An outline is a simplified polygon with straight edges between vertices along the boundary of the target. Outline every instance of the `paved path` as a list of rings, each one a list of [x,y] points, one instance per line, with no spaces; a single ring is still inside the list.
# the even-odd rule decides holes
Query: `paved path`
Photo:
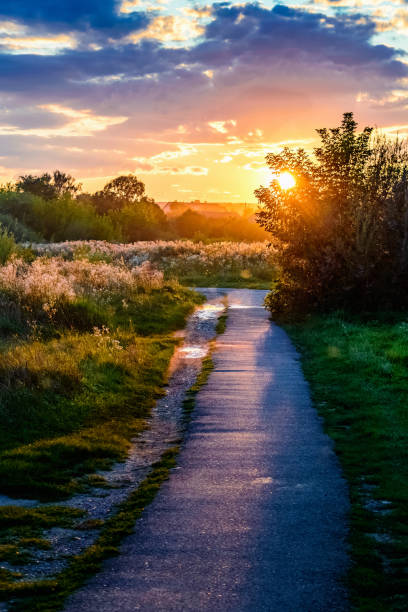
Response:
[[[226,332],[217,342],[215,366],[207,385],[198,395],[196,410],[177,467],[136,526],[134,534],[125,540],[120,556],[108,561],[101,572],[70,600],[66,609],[70,612],[159,611],[213,611],[244,612],[274,611],[331,612],[348,609],[347,598],[339,580],[348,567],[345,550],[347,495],[331,445],[310,402],[307,385],[302,376],[297,354],[283,330],[270,322],[262,304],[266,291],[229,290],[231,305]]]

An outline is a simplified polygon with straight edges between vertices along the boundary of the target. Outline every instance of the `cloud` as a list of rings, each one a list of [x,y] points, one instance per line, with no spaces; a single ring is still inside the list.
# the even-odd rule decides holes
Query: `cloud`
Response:
[[[230,128],[231,127],[235,127],[236,125],[236,121],[234,120],[225,120],[223,121],[209,121],[208,124],[212,129],[219,133],[223,134],[227,134]]]
[[[67,49],[73,49],[77,46],[77,42],[74,37],[64,34],[41,36],[32,36],[28,35],[18,36],[14,35],[8,36],[0,35],[0,48],[12,54],[50,55],[54,55]]]
[[[151,175],[152,183],[164,185],[167,175],[177,175],[181,189],[211,178],[212,186],[223,191],[222,180],[244,185],[252,171],[256,181],[266,151],[286,141],[296,146],[310,146],[314,127],[336,124],[344,110],[357,110],[359,120],[380,125],[405,125],[408,72],[407,59],[395,44],[379,44],[378,17],[366,12],[363,3],[322,1],[294,7],[276,5],[271,8],[253,2],[202,4],[152,0],[74,0],[23,2],[0,0],[0,77],[1,141],[8,158],[3,166],[47,164],[47,156],[58,164],[79,167],[88,177],[112,174],[136,163],[139,170]],[[243,166],[255,160],[260,162],[242,173]],[[55,144],[51,155],[44,144]]]
[[[163,15],[153,18],[147,28],[139,31],[135,34],[129,35],[128,40],[135,43],[143,39],[154,39],[168,46],[172,44],[190,41],[203,33],[204,29],[196,20],[189,18],[179,16],[167,15]]]
[[[0,135],[12,135],[33,136],[42,138],[61,137],[85,137],[106,129],[111,126],[117,125],[125,122],[128,117],[114,116],[109,117],[95,115],[89,110],[80,110],[80,111],[54,104],[40,106],[41,109],[68,118],[68,121],[63,125],[59,127],[23,128],[14,125],[6,124],[0,124]]]
[[[116,35],[134,30],[144,26],[149,22],[145,12],[133,12],[129,14],[119,13],[116,0],[35,0],[31,1],[1,0],[0,7],[0,18],[20,22],[43,29],[60,32],[68,29],[81,31],[102,30],[105,34]]]

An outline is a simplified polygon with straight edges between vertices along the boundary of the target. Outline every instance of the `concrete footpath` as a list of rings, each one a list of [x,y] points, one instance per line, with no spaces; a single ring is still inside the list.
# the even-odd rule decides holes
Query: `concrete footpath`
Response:
[[[347,595],[340,582],[347,569],[346,545],[348,500],[346,487],[330,442],[310,401],[308,387],[303,377],[297,354],[284,331],[272,323],[262,305],[266,292],[254,290],[224,290],[228,293],[230,306],[226,332],[219,337],[214,355],[215,368],[207,384],[197,396],[197,405],[176,468],[123,544],[120,556],[106,562],[102,571],[68,601],[66,611],[110,612],[121,611],[274,611],[331,612],[349,610]],[[220,290],[206,290],[208,296]]]

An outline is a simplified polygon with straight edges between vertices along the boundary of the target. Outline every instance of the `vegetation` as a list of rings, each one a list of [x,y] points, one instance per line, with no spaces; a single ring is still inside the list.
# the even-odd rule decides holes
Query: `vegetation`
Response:
[[[40,580],[31,582],[18,582],[18,574],[12,577],[10,572],[4,576],[4,584],[2,585],[0,576],[0,598],[14,598],[10,608],[15,611],[44,612],[53,612],[61,609],[65,600],[73,591],[81,586],[89,576],[99,570],[103,560],[118,553],[118,546],[123,538],[132,532],[135,520],[139,518],[146,506],[153,500],[161,485],[168,477],[171,468],[175,466],[175,459],[179,449],[175,447],[165,451],[160,461],[153,465],[152,470],[138,488],[123,502],[119,506],[116,513],[106,521],[96,542],[82,553],[72,558],[67,568],[53,579]]]
[[[21,574],[5,569],[0,576],[0,599],[12,599],[11,609],[15,611],[43,611],[50,612],[60,610],[68,596],[83,584],[88,577],[98,571],[103,560],[118,553],[118,547],[124,537],[133,531],[134,523],[141,515],[146,506],[153,500],[163,481],[169,477],[170,469],[175,466],[179,447],[173,447],[164,452],[160,460],[152,466],[152,470],[138,488],[123,502],[119,505],[116,512],[104,524],[96,541],[82,553],[71,558],[67,567],[51,579],[39,580],[29,582],[20,580]],[[21,557],[28,554],[31,545],[39,548],[47,546],[48,542],[41,537],[44,529],[56,525],[70,526],[84,514],[79,510],[57,506],[48,506],[40,509],[19,509],[13,514],[13,507],[5,507],[2,514],[0,510],[0,541],[15,543],[6,545],[9,561],[12,554],[20,556],[17,565],[27,560]],[[197,380],[188,392],[184,403],[185,423],[190,418],[198,391],[206,382],[213,368],[211,356],[214,345],[212,343],[210,354],[204,359],[202,370]],[[216,333],[224,333],[227,314],[220,317]],[[3,538],[1,529],[4,525]]]
[[[30,242],[76,240],[101,240],[130,242],[140,240],[191,238],[195,240],[234,240],[257,241],[266,239],[267,233],[255,223],[252,212],[229,212],[221,206],[215,217],[213,210],[206,212],[211,205],[203,205],[199,212],[183,208],[179,215],[169,217],[145,192],[145,184],[133,175],[122,175],[108,182],[103,189],[93,194],[82,192],[82,186],[71,176],[57,170],[50,174],[20,176],[18,182],[0,187],[0,223],[20,241]]]
[[[350,579],[353,601],[357,609],[379,611],[407,609],[406,568],[408,557],[408,544],[406,520],[408,505],[408,477],[406,455],[408,440],[408,425],[406,403],[408,392],[407,364],[408,360],[408,324],[402,315],[382,315],[376,320],[356,316],[352,318],[334,314],[327,316],[316,316],[301,324],[293,324],[287,329],[302,352],[304,371],[310,383],[315,404],[324,418],[327,431],[334,440],[344,473],[349,482],[352,507],[350,519],[350,537],[353,563]]]
[[[341,308],[358,310],[371,309],[399,309],[408,307],[408,148],[406,142],[373,135],[372,128],[365,128],[359,135],[352,113],[345,113],[340,127],[329,130],[325,129],[318,130],[321,141],[313,159],[302,149],[295,151],[286,148],[279,154],[269,154],[266,160],[273,174],[290,171],[297,181],[293,189],[281,189],[278,180],[273,180],[269,188],[261,187],[255,193],[263,207],[257,220],[271,234],[277,245],[276,255],[280,270],[279,282],[269,297],[268,304],[275,317]]]
[[[266,242],[241,243],[223,242],[208,243],[188,241],[163,241],[139,242],[131,244],[112,244],[98,241],[76,242],[31,245],[36,254],[51,256],[61,256],[68,260],[83,257],[97,261],[124,261],[130,268],[149,262],[162,271],[167,279],[177,279],[183,284],[189,286],[207,286],[269,288],[275,276],[275,269],[274,265],[275,253]]]
[[[165,282],[162,275],[147,264],[128,270],[124,265],[82,261],[67,262],[57,258],[39,258],[30,264],[16,258],[0,268],[0,299],[2,306],[1,328],[3,336],[0,376],[0,492],[46,500],[64,498],[84,487],[84,476],[125,457],[130,438],[144,426],[144,420],[161,389],[175,342],[169,333],[183,326],[185,318],[200,297],[172,282]]]

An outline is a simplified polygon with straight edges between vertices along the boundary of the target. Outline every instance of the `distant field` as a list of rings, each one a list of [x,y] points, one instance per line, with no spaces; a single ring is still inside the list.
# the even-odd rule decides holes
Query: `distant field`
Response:
[[[209,243],[179,240],[175,241],[144,241],[127,244],[117,244],[100,241],[80,241],[46,244],[35,244],[31,247],[36,254],[49,255],[59,255],[68,259],[85,257],[93,261],[101,260],[109,262],[122,260],[130,267],[139,265],[144,262],[148,261],[164,273],[167,279],[176,279],[186,286],[208,286],[243,287],[269,289],[275,277],[274,250],[265,242],[213,242]]]

